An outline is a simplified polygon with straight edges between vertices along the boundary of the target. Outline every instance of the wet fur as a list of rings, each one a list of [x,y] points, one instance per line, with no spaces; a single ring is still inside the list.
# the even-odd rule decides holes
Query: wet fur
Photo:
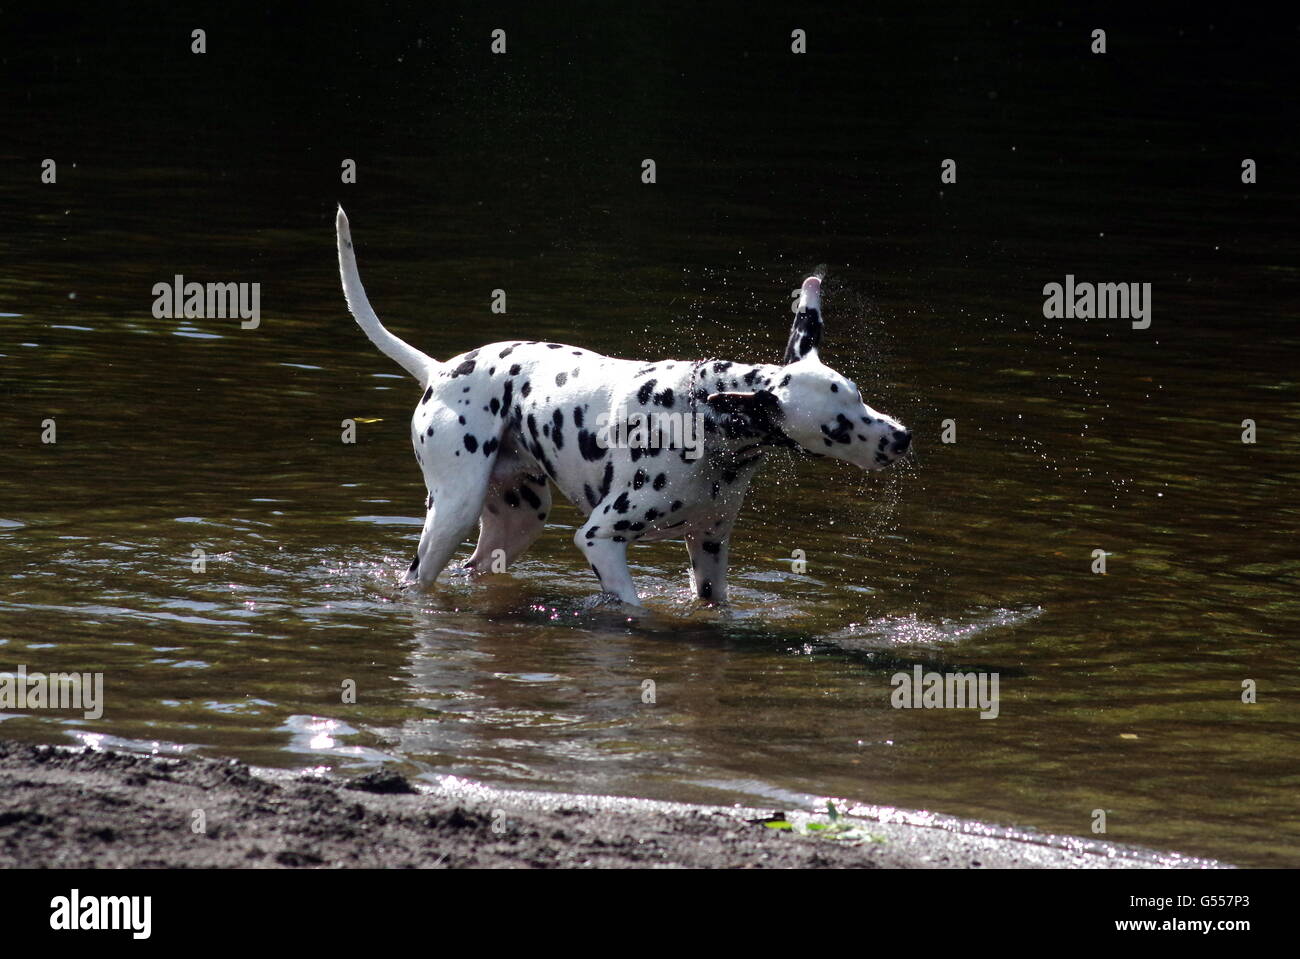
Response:
[[[515,562],[541,533],[552,508],[553,486],[585,516],[573,539],[605,591],[632,605],[639,602],[627,565],[627,547],[639,541],[684,540],[690,557],[692,593],[704,600],[725,601],[728,545],[746,490],[771,446],[789,446],[850,461],[865,469],[881,469],[906,452],[911,436],[899,423],[865,405],[855,386],[817,358],[822,336],[820,273],[805,279],[785,356],[781,364],[752,364],[718,360],[645,362],[617,359],[565,344],[525,340],[495,342],[441,363],[389,333],[374,314],[360,282],[347,219],[340,208],[336,222],[341,275],[350,310],[372,341],[419,380],[423,391],[411,421],[412,443],[427,486],[426,516],[416,556],[405,578],[407,584],[431,585],[477,522],[480,531],[477,547],[465,564],[474,577],[502,569]],[[682,447],[604,448],[596,440],[598,415],[621,408],[631,413],[673,412],[704,417],[703,455],[693,460]]]

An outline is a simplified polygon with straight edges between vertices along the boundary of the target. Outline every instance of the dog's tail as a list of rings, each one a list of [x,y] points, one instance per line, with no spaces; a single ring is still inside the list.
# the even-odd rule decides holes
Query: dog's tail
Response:
[[[370,305],[358,272],[348,220],[340,205],[336,219],[337,241],[340,272],[346,300],[351,313],[373,343],[384,353],[398,363],[425,386],[439,365],[438,361],[414,348],[388,331],[381,323]]]

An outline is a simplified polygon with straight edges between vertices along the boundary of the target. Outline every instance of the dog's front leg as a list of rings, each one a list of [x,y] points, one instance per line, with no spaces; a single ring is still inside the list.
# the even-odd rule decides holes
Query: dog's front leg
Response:
[[[701,599],[717,603],[725,602],[727,594],[726,583],[729,541],[731,530],[729,524],[703,533],[688,534],[685,539],[691,562],[691,585],[693,594]]]
[[[603,590],[614,594],[625,603],[639,606],[640,602],[627,565],[627,542],[598,536],[589,538],[581,525],[574,535],[574,542],[586,557],[592,569],[596,574]]]

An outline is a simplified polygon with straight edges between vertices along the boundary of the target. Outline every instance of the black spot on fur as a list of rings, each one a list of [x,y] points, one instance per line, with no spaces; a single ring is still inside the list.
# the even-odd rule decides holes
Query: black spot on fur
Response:
[[[478,442],[475,436],[471,434],[465,434],[463,441],[465,446],[468,451],[472,453],[476,451],[478,447]]]
[[[836,426],[834,430],[823,424],[821,427],[822,432],[828,437],[836,442],[846,444],[851,442],[851,435],[853,427],[852,422],[842,413],[837,415]]]
[[[706,579],[701,582],[699,594],[701,598],[708,599],[712,598],[713,594],[713,588],[710,580]]]
[[[538,509],[541,504],[540,497],[528,485],[522,485],[519,489],[519,493],[523,500],[529,504],[534,509]]]
[[[520,391],[520,395],[523,397],[527,397],[531,391],[531,381],[526,381],[523,385]]]
[[[637,393],[638,401],[643,405],[649,402],[653,389],[656,384],[656,380],[652,379],[647,381],[638,389]]]
[[[457,366],[451,373],[452,378],[472,373],[476,365],[474,360],[467,359]]]
[[[584,417],[582,407],[575,407],[573,411],[573,418],[575,427],[581,428],[583,424],[583,419]]]
[[[608,495],[612,484],[614,473],[614,467],[612,461],[606,463],[606,465],[602,479],[600,490],[600,498],[603,499]]]
[[[520,505],[520,501],[518,493],[514,489],[506,491],[503,498],[508,505],[513,508],[518,508]]]
[[[556,374],[555,381],[558,388],[564,386],[569,376],[563,371]]]
[[[541,448],[539,443],[533,452],[534,456],[547,475],[553,478],[556,476],[556,470]]]
[[[621,493],[615,500],[612,505],[613,509],[620,513],[626,513],[630,505],[628,497],[626,493]]]
[[[578,436],[578,444],[582,457],[589,461],[596,461],[606,456],[607,450],[600,445],[596,435],[585,430],[580,430]]]
[[[431,397],[433,392],[432,388],[431,386],[426,389],[421,401],[421,405],[427,403]]]
[[[660,473],[653,479],[652,488],[657,491],[662,489],[666,483],[666,474]]]
[[[823,326],[819,310],[807,307],[797,312],[783,358],[784,363],[793,363],[819,347],[822,337]]]
[[[490,439],[483,444],[483,451],[484,455],[490,457],[495,452],[499,445],[498,439],[494,437]]]
[[[672,408],[674,401],[674,393],[671,388],[667,388],[654,396],[654,404]]]
[[[708,553],[713,555],[717,555],[720,553],[721,545],[719,542],[714,542],[704,541],[702,545],[703,550]]]
[[[648,474],[643,470],[638,469],[635,474],[632,483],[634,489],[638,490],[643,487],[648,478]]]
[[[551,436],[557,450],[563,448],[564,439],[562,434],[563,422],[563,414],[558,408],[553,412]]]

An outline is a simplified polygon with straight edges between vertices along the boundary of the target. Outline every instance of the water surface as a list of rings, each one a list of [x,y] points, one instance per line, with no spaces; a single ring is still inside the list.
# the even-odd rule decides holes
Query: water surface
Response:
[[[1268,56],[1208,85],[1188,66],[1239,41],[1199,26],[1152,28],[1140,62],[1086,63],[1073,54],[1077,24],[992,18],[910,23],[851,17],[823,40],[825,56],[793,66],[760,17],[750,32],[690,31],[671,15],[620,14],[605,24],[521,20],[508,70],[468,52],[484,26],[470,12],[371,33],[269,22],[200,66],[166,46],[173,23],[161,12],[130,34],[94,31],[74,41],[34,20],[32,50],[11,53],[27,98],[9,98],[0,256],[0,669],[104,671],[109,705],[98,721],[53,713],[1,713],[3,736],[237,757],[260,765],[455,774],[503,785],[707,801],[795,802],[835,795],[1083,835],[1105,808],[1109,837],[1250,864],[1300,864],[1295,485],[1300,475],[1293,186],[1239,184],[1241,150],[1281,163]],[[372,347],[346,314],[333,261],[333,202],[347,204],[370,297],[393,330],[440,358],[498,339],[548,339],[622,356],[776,360],[786,336],[789,294],[809,267],[828,259],[826,359],[917,434],[914,456],[884,473],[775,456],[753,488],[733,543],[731,606],[710,608],[690,598],[681,544],[636,546],[631,561],[648,610],[589,607],[595,582],[569,541],[578,513],[558,507],[551,530],[508,576],[416,596],[396,588],[418,539],[423,490],[406,431],[419,388]],[[1041,287],[1064,276],[1154,284],[1154,325],[1138,332],[1122,320],[1044,320]],[[890,676],[913,666],[1000,674],[1000,716],[890,708]],[[174,276],[262,283],[262,324],[153,318],[151,286]],[[279,61],[293,32],[329,70],[301,70]],[[59,185],[41,186],[33,170],[46,154],[61,158]],[[359,183],[339,185],[339,157],[359,157]],[[939,159],[959,157],[958,184],[938,184]],[[658,159],[659,183],[639,183],[642,157]],[[507,314],[488,311],[495,288],[508,290]],[[360,423],[354,446],[339,441],[344,418]],[[1258,704],[1241,704],[1242,681],[1258,683]],[[1107,550],[1107,575],[1092,574],[1093,549]],[[1258,422],[1258,443],[1240,442],[1245,418]],[[57,444],[40,442],[45,418],[57,421]],[[945,419],[957,421],[957,443],[940,442]]]

